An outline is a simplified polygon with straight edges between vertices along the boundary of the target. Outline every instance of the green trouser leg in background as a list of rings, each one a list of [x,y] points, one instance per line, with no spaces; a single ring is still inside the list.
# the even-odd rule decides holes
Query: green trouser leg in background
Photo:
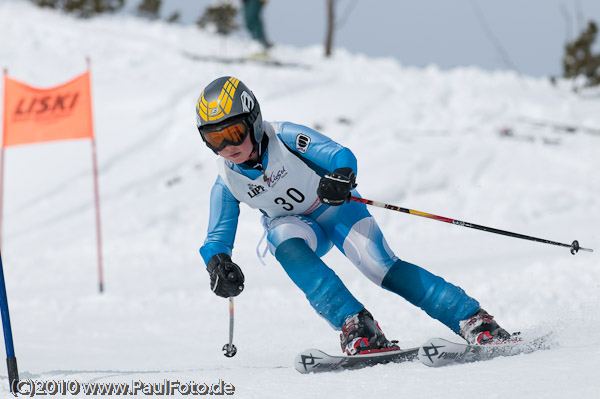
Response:
[[[261,11],[264,3],[260,0],[244,0],[244,12],[245,20],[247,28],[251,35],[253,39],[258,41],[267,48],[270,45],[266,39],[262,22],[261,17]]]

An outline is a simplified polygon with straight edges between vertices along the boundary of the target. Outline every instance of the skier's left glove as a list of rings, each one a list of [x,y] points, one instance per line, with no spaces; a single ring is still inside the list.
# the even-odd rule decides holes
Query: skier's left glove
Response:
[[[213,255],[207,265],[207,270],[210,276],[210,286],[212,291],[218,296],[226,298],[239,295],[243,291],[245,278],[240,267],[231,260],[230,256],[224,253]]]
[[[321,202],[321,203],[333,206],[339,206],[350,201],[351,191],[356,185],[356,176],[353,170],[348,167],[335,169],[333,172],[322,177],[317,190],[317,194]]]

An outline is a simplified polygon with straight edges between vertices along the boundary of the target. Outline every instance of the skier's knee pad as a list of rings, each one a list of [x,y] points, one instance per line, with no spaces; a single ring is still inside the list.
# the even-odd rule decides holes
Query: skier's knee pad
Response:
[[[398,259],[390,249],[382,233],[373,217],[369,216],[360,220],[354,224],[343,242],[343,250],[346,257],[352,261],[363,274],[376,284],[380,285],[388,271]]]
[[[302,238],[314,253],[315,252],[319,257],[327,253],[332,246],[332,244],[320,227],[315,221],[307,217],[300,215],[295,215],[291,216],[285,216],[274,219],[267,224],[267,239],[270,252],[274,255],[277,247],[282,243],[291,238]]]

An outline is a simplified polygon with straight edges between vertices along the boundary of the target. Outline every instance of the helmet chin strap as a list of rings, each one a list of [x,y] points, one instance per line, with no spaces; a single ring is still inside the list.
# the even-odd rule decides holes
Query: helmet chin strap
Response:
[[[259,161],[268,145],[268,138],[266,134],[263,134],[263,138],[262,139],[259,143],[254,139],[254,135],[251,136],[252,141],[253,143],[253,147],[252,151],[249,156],[244,162],[248,162],[256,153],[258,155]]]
[[[251,152],[248,157],[244,162],[248,162],[256,153],[257,155],[258,153],[259,159],[262,154],[261,147],[261,143],[257,143],[259,144],[254,144]]]
[[[248,162],[254,155],[256,152],[257,151],[253,150],[248,157],[244,162]]]

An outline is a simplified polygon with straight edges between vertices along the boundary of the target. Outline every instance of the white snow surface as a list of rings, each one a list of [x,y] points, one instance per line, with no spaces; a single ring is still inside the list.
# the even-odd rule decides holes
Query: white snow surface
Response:
[[[37,87],[52,87],[86,71],[85,56],[90,56],[100,185],[105,292],[99,295],[90,142],[85,140],[7,148],[5,164],[3,260],[16,354],[22,379],[115,382],[180,380],[211,384],[222,380],[235,386],[235,398],[467,398],[600,398],[600,228],[600,134],[580,129],[570,133],[531,122],[547,121],[579,127],[600,128],[600,90],[571,92],[571,82],[559,81],[555,87],[548,80],[465,67],[449,70],[408,68],[392,59],[373,59],[338,49],[332,59],[323,59],[321,46],[302,48],[279,45],[272,50],[272,58],[304,67],[276,67],[253,63],[223,63],[192,60],[186,53],[244,58],[257,47],[241,38],[222,38],[191,27],[117,16],[80,20],[34,7],[23,1],[0,1],[0,64],[14,78]],[[358,187],[364,197],[474,223],[566,243],[576,240],[596,252],[573,255],[565,248],[500,236],[378,208],[371,209],[396,254],[464,288],[508,330],[537,334],[553,331],[556,349],[481,363],[433,369],[416,362],[319,375],[301,375],[292,367],[295,354],[314,347],[339,354],[339,334],[317,315],[270,254],[263,267],[254,252],[262,232],[258,213],[243,205],[233,258],[244,270],[247,288],[235,301],[235,358],[224,358],[221,348],[228,340],[229,323],[228,302],[210,292],[208,275],[198,251],[208,226],[209,192],[217,174],[215,155],[204,146],[196,130],[194,107],[204,85],[222,75],[236,75],[257,94],[265,120],[288,120],[318,129],[353,150],[359,160]],[[417,346],[433,335],[460,341],[451,331],[399,297],[370,283],[335,248],[324,258],[361,302],[373,313],[388,337],[399,340],[402,347]],[[9,397],[6,369],[0,366],[0,396]],[[515,135],[507,137],[498,133],[509,126]]]

